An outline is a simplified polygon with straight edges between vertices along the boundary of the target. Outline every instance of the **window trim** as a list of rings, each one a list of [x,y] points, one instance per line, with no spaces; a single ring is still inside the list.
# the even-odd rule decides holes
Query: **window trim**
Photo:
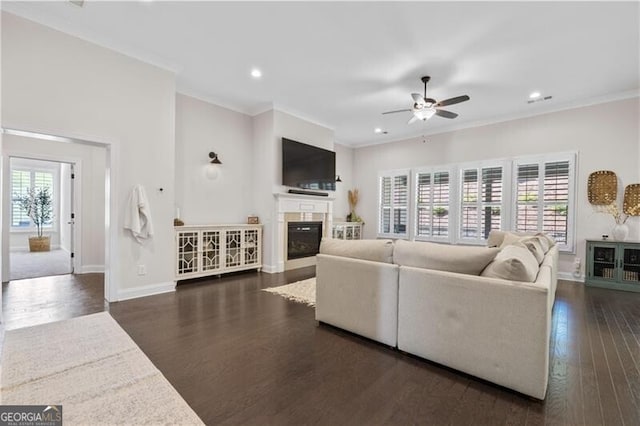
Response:
[[[539,178],[538,199],[537,203],[538,209],[538,231],[543,233],[542,229],[544,210],[544,191],[544,164],[552,162],[568,161],[569,165],[568,194],[567,201],[569,213],[567,216],[567,244],[558,244],[559,251],[563,253],[572,254],[576,254],[576,218],[577,192],[576,183],[578,152],[561,152],[557,153],[525,156],[514,157],[512,161],[512,196],[513,198],[511,216],[512,229],[516,230],[517,218],[517,190],[518,166],[529,164],[538,164]]]
[[[377,183],[378,189],[378,198],[377,229],[377,238],[389,238],[406,239],[410,237],[410,229],[412,229],[412,218],[411,209],[413,197],[411,169],[396,169],[392,170],[384,171],[378,173]],[[391,204],[390,206],[392,213],[394,209],[393,194],[395,188],[393,183],[393,179],[398,176],[407,176],[407,202],[406,206],[407,216],[407,225],[405,233],[395,233],[391,232],[387,233],[382,232],[382,211],[383,207],[382,202],[382,179],[388,177],[392,179],[392,189]],[[393,222],[393,215],[391,215],[391,222]]]

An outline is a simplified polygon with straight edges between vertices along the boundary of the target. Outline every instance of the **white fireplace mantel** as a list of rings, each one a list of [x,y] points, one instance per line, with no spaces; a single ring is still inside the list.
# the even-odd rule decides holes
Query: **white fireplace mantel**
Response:
[[[274,251],[275,257],[276,272],[281,272],[285,270],[286,254],[286,220],[285,215],[289,213],[310,213],[322,215],[323,229],[323,237],[327,237],[331,235],[331,231],[333,214],[333,205],[334,197],[329,197],[284,193],[274,193],[275,205],[274,237],[276,242]]]

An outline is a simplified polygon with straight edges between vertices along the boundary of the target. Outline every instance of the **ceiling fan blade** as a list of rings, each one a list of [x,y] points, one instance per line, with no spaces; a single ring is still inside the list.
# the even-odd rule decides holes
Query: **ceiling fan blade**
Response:
[[[437,115],[441,117],[452,119],[457,117],[458,115],[459,114],[455,113],[449,111],[437,109],[435,113],[435,115]]]
[[[424,99],[422,95],[417,93],[412,93],[411,96],[413,99],[415,103],[424,103]]]
[[[402,112],[409,112],[413,110],[411,109],[400,109],[402,110],[397,110],[385,112],[381,113],[384,114],[382,115],[395,113]]]
[[[412,116],[410,120],[409,120],[407,124],[411,124],[415,122],[420,120],[419,118],[414,115],[415,116]]]
[[[463,96],[459,96],[441,101],[434,106],[438,107],[451,105],[467,101],[470,99],[468,95],[461,95]]]

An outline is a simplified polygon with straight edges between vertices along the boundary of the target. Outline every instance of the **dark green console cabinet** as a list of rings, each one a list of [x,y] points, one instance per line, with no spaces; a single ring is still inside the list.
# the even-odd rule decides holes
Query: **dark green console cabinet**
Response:
[[[594,286],[627,291],[640,292],[640,242],[619,242],[596,240],[587,240],[587,249],[586,253],[587,259],[587,269],[586,284],[590,286]]]

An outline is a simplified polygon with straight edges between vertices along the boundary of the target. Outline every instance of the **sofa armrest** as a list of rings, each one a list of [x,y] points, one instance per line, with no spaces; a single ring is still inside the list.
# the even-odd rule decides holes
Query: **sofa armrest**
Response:
[[[316,270],[316,320],[321,321],[392,346],[397,345],[398,265],[330,255],[318,254]]]
[[[550,318],[548,281],[552,278],[550,268],[542,268],[536,283],[523,283],[498,279],[407,267],[401,267],[399,280],[398,347],[402,350],[541,399],[544,398],[548,379]]]

